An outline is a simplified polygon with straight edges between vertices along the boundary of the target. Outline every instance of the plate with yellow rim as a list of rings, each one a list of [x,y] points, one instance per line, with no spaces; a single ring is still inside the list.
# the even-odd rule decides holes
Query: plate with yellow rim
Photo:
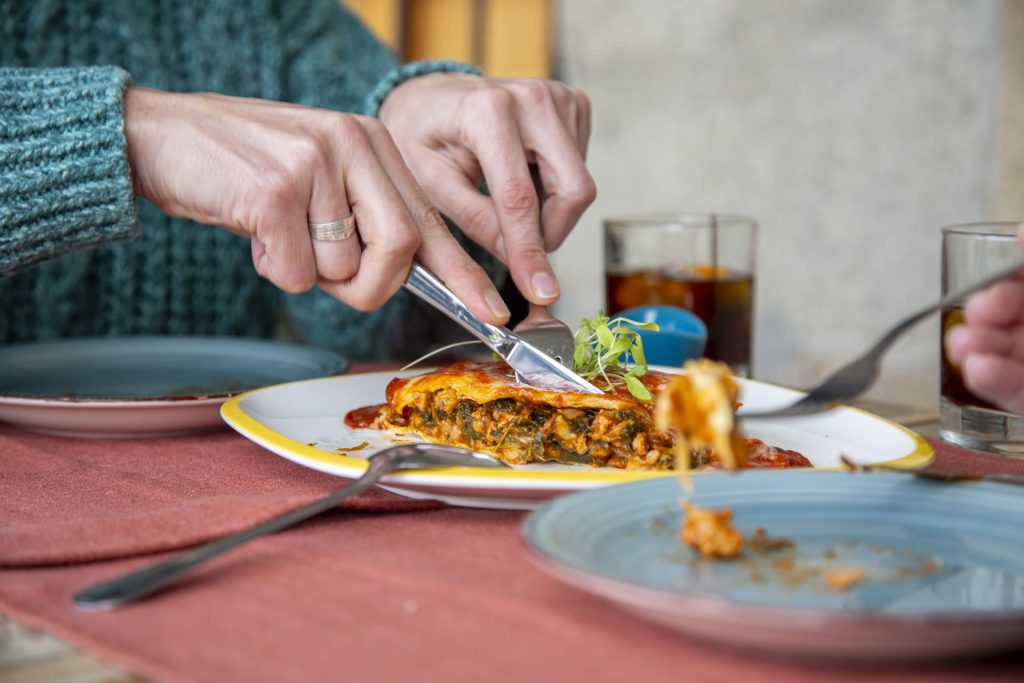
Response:
[[[303,466],[342,477],[356,478],[366,470],[366,459],[379,450],[408,439],[373,430],[354,430],[344,425],[344,416],[353,409],[383,402],[387,383],[395,377],[419,374],[384,372],[332,377],[288,383],[251,391],[228,400],[221,408],[222,418],[240,434],[274,453]],[[549,498],[563,493],[652,478],[674,476],[671,472],[645,472],[548,463],[518,466],[505,470],[454,468],[399,472],[385,477],[382,487],[408,497],[437,499],[460,506],[530,510]],[[842,455],[860,464],[884,464],[891,467],[911,469],[927,466],[935,456],[931,445],[916,433],[880,417],[857,409],[842,407],[820,415],[745,421],[745,434],[777,447],[795,450],[805,455],[817,469],[840,467]],[[746,410],[761,410],[785,405],[799,397],[801,392],[754,380],[741,380],[741,399]]]

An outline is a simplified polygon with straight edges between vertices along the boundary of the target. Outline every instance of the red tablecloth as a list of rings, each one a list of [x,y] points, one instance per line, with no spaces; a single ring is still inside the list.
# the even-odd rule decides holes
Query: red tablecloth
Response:
[[[51,438],[0,426],[0,608],[20,622],[52,632],[130,670],[162,680],[428,680],[709,681],[768,679],[773,681],[952,680],[1019,681],[1024,677],[1024,655],[913,669],[888,667],[862,668],[771,659],[715,648],[661,629],[551,579],[532,565],[518,532],[523,513],[450,508],[376,493],[284,533],[256,541],[194,573],[176,589],[110,613],[86,613],[71,607],[70,596],[82,587],[152,562],[161,552],[226,532],[338,487],[339,480],[286,462],[233,433],[147,441],[91,441]],[[974,471],[1024,471],[1024,463],[972,453],[938,443],[937,467]]]

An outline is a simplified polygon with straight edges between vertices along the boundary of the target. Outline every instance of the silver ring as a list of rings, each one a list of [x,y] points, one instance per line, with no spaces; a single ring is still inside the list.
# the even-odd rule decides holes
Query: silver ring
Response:
[[[311,237],[315,240],[326,241],[341,241],[346,239],[352,235],[356,227],[356,222],[354,213],[350,213],[348,216],[340,220],[323,223],[309,222],[308,224]]]

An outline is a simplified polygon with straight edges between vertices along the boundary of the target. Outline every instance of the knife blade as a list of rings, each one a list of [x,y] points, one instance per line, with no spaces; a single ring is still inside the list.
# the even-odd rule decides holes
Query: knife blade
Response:
[[[501,357],[512,367],[520,381],[537,388],[556,391],[572,391],[580,393],[603,393],[602,391],[557,361],[523,340],[506,328],[485,323],[478,318],[439,280],[422,266],[415,262],[403,286],[414,294],[449,317],[476,337]]]

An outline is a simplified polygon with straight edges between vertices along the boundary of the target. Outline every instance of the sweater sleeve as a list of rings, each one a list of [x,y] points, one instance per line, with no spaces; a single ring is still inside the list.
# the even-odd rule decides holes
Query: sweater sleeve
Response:
[[[413,78],[433,73],[443,72],[466,73],[476,75],[481,75],[481,70],[474,66],[448,60],[430,60],[410,63],[393,68],[380,79],[369,93],[364,106],[365,114],[372,117],[377,117],[382,103],[394,88]]]
[[[286,86],[283,95],[288,101],[353,113],[361,113],[375,117],[381,104],[393,88],[412,78],[438,72],[481,73],[477,67],[448,60],[422,61],[401,65],[393,52],[376,38],[344,5],[336,0],[282,0],[277,10],[277,23],[284,48]]]
[[[129,83],[129,74],[116,67],[46,68],[0,68],[0,276],[71,251],[136,236],[139,231],[124,135],[123,94]]]

